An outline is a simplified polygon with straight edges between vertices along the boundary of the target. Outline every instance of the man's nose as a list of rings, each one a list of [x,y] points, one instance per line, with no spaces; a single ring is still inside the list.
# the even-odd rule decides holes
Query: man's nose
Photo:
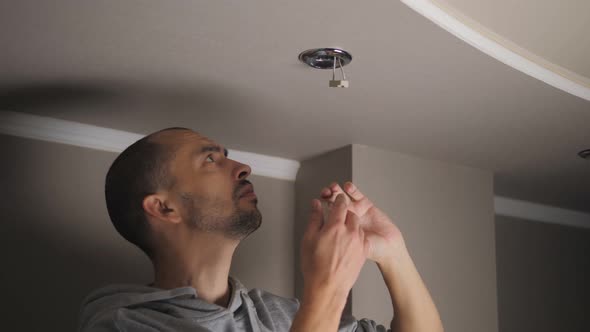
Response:
[[[237,165],[234,170],[235,174],[234,175],[238,181],[246,178],[251,174],[251,169],[249,165],[244,164],[237,162],[236,161]]]

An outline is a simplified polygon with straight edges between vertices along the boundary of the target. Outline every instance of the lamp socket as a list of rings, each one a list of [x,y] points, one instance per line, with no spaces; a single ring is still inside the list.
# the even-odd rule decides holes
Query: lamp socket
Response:
[[[342,88],[348,88],[349,86],[349,81],[347,80],[330,80],[329,83],[329,87]]]

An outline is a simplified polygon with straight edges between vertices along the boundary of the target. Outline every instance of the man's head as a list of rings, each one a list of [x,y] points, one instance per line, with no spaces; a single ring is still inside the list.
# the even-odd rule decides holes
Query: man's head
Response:
[[[126,239],[136,245],[152,258],[163,243],[159,243],[157,232],[179,227],[189,232],[218,233],[230,239],[241,240],[258,228],[261,223],[261,215],[256,205],[258,200],[255,195],[242,196],[243,193],[253,190],[250,182],[246,179],[251,173],[250,167],[227,158],[227,150],[207,138],[189,129],[176,127],[162,130],[146,136],[130,146],[118,156],[111,166],[106,176],[105,193],[108,213],[117,231]]]

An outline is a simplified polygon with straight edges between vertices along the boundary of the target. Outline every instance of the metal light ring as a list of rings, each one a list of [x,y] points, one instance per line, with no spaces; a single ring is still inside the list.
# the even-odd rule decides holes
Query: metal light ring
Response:
[[[590,149],[585,149],[587,150],[580,151],[578,154],[581,158],[588,160],[590,160]]]
[[[305,52],[300,53],[299,58],[300,61],[314,68],[323,69],[334,69],[334,57],[341,60],[336,62],[336,68],[340,68],[340,62],[342,67],[348,65],[352,60],[351,54],[344,50],[337,48],[318,48],[304,51]]]

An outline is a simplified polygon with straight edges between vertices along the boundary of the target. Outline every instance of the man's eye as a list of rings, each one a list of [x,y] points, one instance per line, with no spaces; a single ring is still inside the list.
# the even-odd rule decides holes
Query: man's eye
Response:
[[[208,155],[210,156],[207,156],[207,160],[211,159],[214,163],[215,161],[214,159],[213,161],[212,155]]]

